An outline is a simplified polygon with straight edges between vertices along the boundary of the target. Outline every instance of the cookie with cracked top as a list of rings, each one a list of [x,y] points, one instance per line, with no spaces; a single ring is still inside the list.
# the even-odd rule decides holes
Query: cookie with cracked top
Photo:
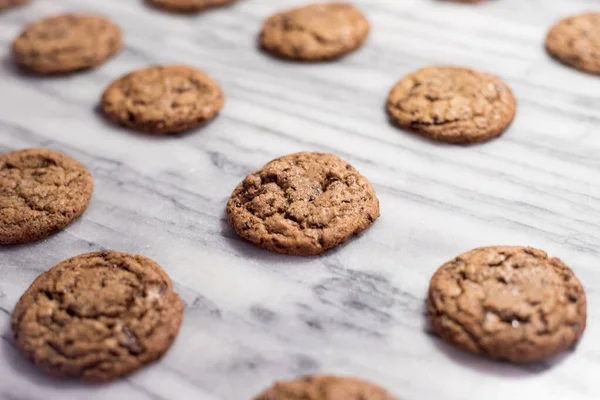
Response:
[[[347,400],[351,399],[372,400],[395,400],[397,399],[382,388],[366,381],[355,378],[326,375],[316,375],[288,381],[282,381],[276,382],[273,386],[256,397],[255,400],[295,400],[299,399],[312,400]]]
[[[372,185],[355,168],[335,155],[323,153],[303,152],[285,156],[271,161],[259,170],[246,177],[233,192],[226,206],[227,217],[230,224],[239,236],[264,249],[279,253],[295,255],[317,255],[345,242],[351,237],[367,229],[380,216],[379,203]]]
[[[370,28],[369,23],[363,14],[353,5],[346,3],[319,3],[284,11],[271,16],[264,22],[260,38],[261,47],[271,54],[282,58],[305,61],[320,61],[338,58],[359,48],[367,38]]]
[[[431,279],[428,300],[428,312],[434,331],[446,341],[464,350],[490,358],[518,363],[542,361],[574,347],[584,332],[586,325],[586,294],[581,284],[570,268],[557,258],[551,258],[543,251],[527,247],[496,246],[480,248],[468,252],[441,266]]]
[[[95,15],[65,14],[44,19],[30,25],[13,41],[12,52],[14,61],[22,69],[37,74],[65,74],[95,67],[103,63],[120,51],[123,45],[121,32],[119,27],[105,17]]]
[[[508,129],[516,114],[516,100],[508,86],[496,76],[461,67],[432,66],[417,71],[406,76],[393,87],[387,98],[387,110],[391,120],[400,127],[417,133],[434,140],[451,143],[465,144],[486,141],[500,135]]]
[[[48,149],[32,148],[33,149],[18,150],[0,155],[0,245],[18,244],[27,243],[42,239],[64,228],[81,215],[87,208],[91,198],[93,189],[93,179],[88,170],[79,162],[65,155]]]
[[[146,0],[148,4],[166,11],[178,13],[191,13],[203,11],[212,8],[223,6],[234,3],[237,0]]]
[[[597,56],[600,52],[600,13],[586,13],[580,15],[568,17],[561,20],[551,28],[547,35],[545,45],[549,54],[564,64],[582,71],[594,74],[600,74],[600,58]]]
[[[166,272],[152,260],[139,255],[105,251],[84,254],[65,260],[39,276],[19,300],[12,315],[12,329],[17,346],[24,355],[46,374],[61,378],[81,379],[88,382],[105,382],[124,376],[159,358],[169,349],[178,333],[182,320],[183,307]]]
[[[32,0],[0,0],[0,12],[11,8],[22,6],[30,2]]]
[[[172,65],[170,66],[155,66],[135,71],[113,82],[105,91],[101,100],[101,110],[108,119],[115,123],[135,130],[152,134],[164,134],[175,133],[188,130],[204,124],[214,118],[222,108],[224,104],[224,95],[219,85],[216,81],[200,70],[182,65]]]

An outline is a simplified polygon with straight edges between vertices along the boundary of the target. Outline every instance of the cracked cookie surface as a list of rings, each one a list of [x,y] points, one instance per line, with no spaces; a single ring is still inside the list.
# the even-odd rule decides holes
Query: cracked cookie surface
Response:
[[[570,268],[557,258],[549,258],[544,251],[526,247],[497,246],[476,249],[463,254],[440,267],[431,280],[428,301],[429,317],[435,331],[446,341],[472,353],[480,354],[492,359],[500,359],[517,363],[541,361],[575,346],[584,331],[586,324],[586,297],[583,287]]]
[[[500,135],[511,125],[516,112],[516,101],[509,87],[494,75],[457,67],[439,67],[435,66],[422,69],[406,76],[393,87],[387,98],[387,110],[392,120],[400,127],[417,133],[437,141],[466,144],[485,141]]]
[[[63,74],[99,66],[122,49],[122,37],[120,29],[106,17],[91,15],[65,14],[44,19],[28,26],[13,42],[12,50],[15,63],[24,70],[39,74]]]
[[[35,148],[10,152],[0,155],[0,222],[0,244],[6,245],[32,242],[46,237],[64,228],[82,214],[87,208],[93,192],[93,180],[88,170],[79,162],[63,154],[43,148]]]
[[[276,382],[274,386],[257,396],[254,400],[349,400],[353,399],[370,400],[395,400],[397,399],[383,389],[371,383],[358,379],[345,377],[322,375],[316,375],[314,376],[306,377],[293,380]]]
[[[32,0],[0,0],[0,12],[11,8],[21,6],[26,4],[30,2]]]
[[[367,38],[370,28],[368,21],[362,13],[353,5],[345,3],[325,3],[323,4],[314,4],[278,13],[268,18],[263,25],[260,39],[260,43],[263,49],[276,56],[289,59],[308,61],[315,61],[331,59],[342,56],[359,48]]]
[[[12,316],[12,328],[15,340],[22,353],[44,372],[52,376],[63,378],[77,378],[91,382],[109,381],[128,374],[159,358],[168,350],[178,333],[182,320],[183,305],[173,289],[169,277],[155,262],[142,256],[115,252],[95,252],[77,256],[64,261],[40,275],[18,301]]]
[[[272,161],[259,170],[246,177],[234,191],[226,207],[227,216],[230,224],[239,236],[262,248],[279,253],[298,255],[317,255],[345,242],[351,237],[368,228],[380,215],[379,202],[371,185],[355,168],[335,155],[323,153],[304,152],[289,155]]]
[[[237,0],[146,0],[150,5],[170,12],[189,13],[203,11],[212,8],[234,3]]]
[[[564,64],[583,71],[595,74],[600,74],[600,13],[587,13],[569,17],[563,19],[553,26],[548,33],[546,39],[546,48],[550,55],[562,62]]]
[[[156,66],[132,72],[113,82],[105,91],[101,100],[101,109],[107,118],[115,123],[140,131],[153,134],[166,134],[180,132],[194,128],[214,118],[224,105],[224,95],[216,81],[200,70],[185,66],[175,65],[171,66]]]

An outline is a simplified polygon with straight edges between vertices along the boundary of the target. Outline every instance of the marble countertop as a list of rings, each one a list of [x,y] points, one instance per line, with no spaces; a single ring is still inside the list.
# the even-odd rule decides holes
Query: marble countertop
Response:
[[[600,399],[600,265],[600,78],[566,68],[547,57],[542,45],[547,28],[559,17],[600,7],[596,0],[494,0],[478,6],[451,4],[433,0],[355,0],[372,22],[373,31],[365,48],[339,62],[314,65],[279,62],[258,52],[255,39],[262,20],[277,10],[302,3],[298,0],[242,0],[237,5],[191,17],[170,15],[149,9],[137,0],[35,0],[30,6],[0,15],[0,152],[41,145],[70,154],[88,166],[95,179],[95,194],[86,214],[64,231],[39,243],[0,249],[0,399],[174,399],[247,400],[276,380],[317,372],[353,375],[377,382],[404,400]],[[160,362],[116,383],[95,386],[55,381],[40,374],[16,351],[10,335],[10,314],[18,298],[38,274],[66,258],[101,248],[144,254],[166,268],[186,305],[184,324],[175,345]],[[588,328],[577,350],[551,363],[523,366],[495,363],[454,350],[433,336],[427,324],[424,303],[429,278],[439,265],[467,249],[494,244],[532,245],[564,259],[582,280],[588,295]],[[373,182],[381,202],[382,218],[362,236],[319,258],[284,257],[257,249],[237,238],[227,225],[224,214],[225,201],[243,176],[275,157],[303,150],[332,151],[353,164]],[[510,84],[519,100],[518,115],[511,129],[501,138],[482,145],[465,147],[436,144],[398,130],[388,123],[383,106],[389,88],[406,73],[429,64],[459,64],[498,74]],[[205,128],[184,135],[149,137],[112,127],[95,111],[103,88],[113,79],[136,68],[158,63],[185,63],[200,67],[219,80],[228,98],[221,116]],[[65,11],[92,11],[109,15],[124,29],[126,48],[119,56],[96,70],[62,78],[34,78],[17,73],[10,60],[9,44],[26,22]]]

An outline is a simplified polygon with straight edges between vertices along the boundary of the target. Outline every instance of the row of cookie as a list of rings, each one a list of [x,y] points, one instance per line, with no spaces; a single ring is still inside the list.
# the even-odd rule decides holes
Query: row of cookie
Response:
[[[484,141],[502,134],[513,121],[516,110],[516,101],[509,87],[495,76],[458,67],[429,67],[410,74],[398,82],[389,93],[387,101],[387,113],[398,126],[436,140],[454,143],[470,143]],[[110,120],[133,129],[156,134],[167,134],[194,128],[215,117],[224,104],[224,96],[217,82],[199,70],[183,66],[158,67],[135,71],[113,82],[102,96],[102,110]],[[46,19],[28,26],[13,42],[13,58],[22,69],[42,74],[67,73],[99,65],[118,52],[123,46],[121,30],[104,17],[68,14]],[[333,58],[354,50],[365,40],[369,29],[368,22],[356,8],[348,4],[329,3],[312,5],[277,14],[266,21],[260,38],[263,47],[280,56],[305,60]],[[589,57],[590,46],[582,39],[570,39],[569,33],[573,26],[584,30],[600,17],[596,14],[585,15],[560,21],[548,34],[547,46],[550,52],[560,58],[561,50],[567,39],[571,50],[566,60],[577,60],[581,69],[594,70]],[[343,41],[340,35],[350,35]],[[323,42],[322,37],[330,38]]]
[[[66,260],[39,275],[18,301],[12,314],[12,328],[15,342],[22,354],[48,375],[61,378],[80,379],[87,382],[107,382],[127,375],[162,357],[174,343],[183,320],[183,305],[165,271],[153,261],[143,256],[108,251],[83,254]],[[586,297],[583,287],[570,268],[556,258],[549,258],[545,252],[527,247],[486,247],[465,253],[441,266],[431,279],[428,298],[429,319],[434,331],[446,341],[464,350],[491,358],[519,363],[545,360],[575,346],[584,332],[586,324]],[[281,395],[285,399],[285,388],[295,388],[301,393],[305,384],[321,386],[338,382],[348,395],[368,390],[380,390],[361,381],[330,377],[318,377],[276,384],[268,393]],[[273,398],[264,394],[257,399]]]

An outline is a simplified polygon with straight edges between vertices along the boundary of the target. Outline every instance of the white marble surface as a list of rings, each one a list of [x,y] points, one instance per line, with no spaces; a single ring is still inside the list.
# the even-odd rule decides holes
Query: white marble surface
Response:
[[[318,372],[349,374],[375,381],[406,400],[552,399],[600,399],[600,256],[600,78],[573,71],[549,59],[542,48],[546,29],[560,16],[600,7],[598,0],[494,0],[479,6],[449,4],[432,0],[356,0],[374,25],[366,48],[332,64],[300,65],[276,61],[258,52],[254,43],[262,20],[276,10],[304,2],[297,0],[242,0],[235,6],[190,17],[168,15],[147,8],[139,0],[33,0],[31,6],[0,15],[0,152],[40,145],[66,152],[87,164],[96,181],[95,192],[89,211],[65,231],[39,243],[0,250],[0,398],[8,400],[67,399],[248,399],[277,379]],[[145,254],[160,263],[169,273],[186,304],[185,321],[176,344],[161,362],[112,384],[91,387],[52,380],[38,373],[15,349],[10,336],[10,314],[18,298],[39,273],[68,257],[100,248]],[[490,362],[456,351],[432,336],[423,311],[428,279],[441,263],[470,248],[494,244],[525,244],[541,248],[569,263],[586,286],[589,304],[588,329],[577,350],[555,362],[529,367]],[[319,258],[284,257],[259,250],[237,239],[224,220],[225,201],[237,183],[248,173],[276,156],[303,150],[332,151],[352,163],[373,182],[381,201],[382,218],[358,239]],[[435,144],[389,126],[382,106],[388,90],[402,75],[427,64],[460,64],[499,74],[513,87],[520,105],[514,126],[503,137],[482,145],[462,147]],[[177,62],[198,66],[220,80],[227,95],[227,104],[217,121],[190,134],[153,139],[105,124],[94,109],[105,85],[125,72],[150,64]],[[126,48],[117,58],[96,70],[64,78],[34,78],[18,74],[9,59],[9,44],[26,22],[64,11],[96,11],[112,17],[125,31]]]

